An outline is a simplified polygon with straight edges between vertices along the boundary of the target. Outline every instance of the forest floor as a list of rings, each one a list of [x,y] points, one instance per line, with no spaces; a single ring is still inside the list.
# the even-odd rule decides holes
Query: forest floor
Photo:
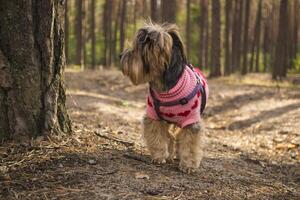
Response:
[[[169,199],[179,200],[198,199],[300,199],[300,87],[287,84],[278,85],[268,81],[268,75],[249,75],[243,79],[237,76],[209,80],[210,96],[203,119],[206,127],[207,142],[206,153],[198,172],[190,175],[178,171],[178,161],[160,166],[151,164],[151,159],[141,140],[141,119],[144,113],[146,85],[134,86],[118,70],[87,71],[81,72],[68,70],[66,74],[67,102],[69,113],[73,121],[74,134],[61,136],[39,137],[29,143],[16,144],[11,142],[0,146],[0,199],[133,199],[154,199],[158,200]]]

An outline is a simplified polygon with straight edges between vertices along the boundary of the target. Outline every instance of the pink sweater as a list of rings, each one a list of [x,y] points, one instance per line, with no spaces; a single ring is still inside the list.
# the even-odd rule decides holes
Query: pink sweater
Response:
[[[162,118],[168,121],[176,124],[182,128],[186,126],[200,121],[201,92],[199,91],[188,103],[184,105],[166,106],[161,106],[160,111]],[[183,73],[175,86],[167,92],[161,93],[154,92],[155,97],[162,102],[166,102],[175,101],[183,98],[188,96],[192,92],[195,87],[197,83],[197,79],[193,71],[187,66],[186,66]],[[153,100],[149,92],[147,99],[147,104],[146,111],[148,117],[154,120],[160,120],[156,113],[154,106]],[[206,98],[208,98],[208,89],[207,82],[202,73],[199,69],[195,68],[195,70],[199,76],[204,87],[206,92]]]

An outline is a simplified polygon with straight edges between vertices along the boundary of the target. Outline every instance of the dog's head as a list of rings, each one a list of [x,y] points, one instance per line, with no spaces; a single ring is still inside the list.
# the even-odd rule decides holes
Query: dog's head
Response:
[[[159,79],[163,79],[166,70],[179,61],[185,63],[186,63],[186,56],[183,43],[180,37],[177,26],[173,24],[167,24],[161,25],[151,23],[138,30],[132,45],[132,49],[126,49],[121,55],[121,64],[123,73],[128,76],[135,85],[142,83],[149,82]]]

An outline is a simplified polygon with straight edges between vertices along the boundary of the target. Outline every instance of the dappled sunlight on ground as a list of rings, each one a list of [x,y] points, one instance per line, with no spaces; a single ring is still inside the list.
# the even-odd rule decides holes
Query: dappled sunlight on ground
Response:
[[[161,166],[151,165],[151,159],[141,140],[141,120],[145,111],[145,97],[147,90],[147,85],[134,86],[118,70],[84,71],[66,71],[67,100],[68,109],[72,119],[74,131],[73,135],[53,136],[47,139],[39,138],[28,145],[23,146],[12,144],[0,148],[0,155],[6,156],[2,161],[7,167],[0,170],[8,172],[6,176],[0,177],[0,198],[10,196],[38,198],[88,199],[210,199],[300,199],[300,133],[299,129],[300,113],[300,90],[291,86],[283,87],[270,82],[267,86],[238,82],[235,77],[208,80],[210,89],[210,95],[206,110],[203,116],[208,142],[205,156],[197,173],[192,175],[183,174],[178,169],[178,161]],[[250,75],[254,83],[260,82],[266,76]],[[5,152],[14,152],[9,154]]]

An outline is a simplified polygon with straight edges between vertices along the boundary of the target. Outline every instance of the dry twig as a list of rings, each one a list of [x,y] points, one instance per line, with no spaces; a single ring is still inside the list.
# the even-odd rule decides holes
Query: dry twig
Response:
[[[133,142],[125,141],[115,137],[111,136],[109,136],[105,134],[99,133],[101,132],[94,131],[94,134],[98,136],[99,137],[100,137],[110,140],[117,142],[126,146],[126,147],[130,147],[134,146],[134,143]]]

